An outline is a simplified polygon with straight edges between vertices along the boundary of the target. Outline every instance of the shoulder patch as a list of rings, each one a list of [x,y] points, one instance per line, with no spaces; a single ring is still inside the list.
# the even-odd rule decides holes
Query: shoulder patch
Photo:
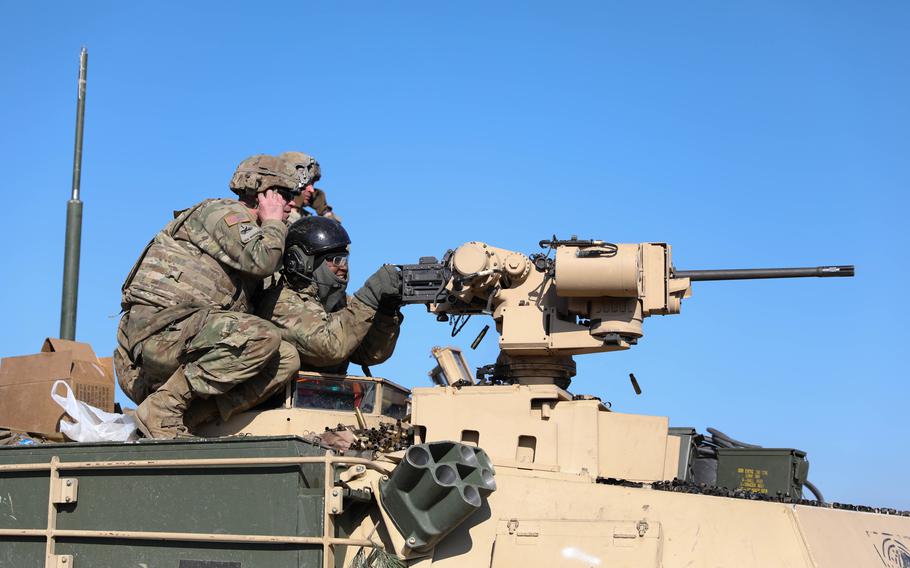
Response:
[[[250,242],[251,240],[262,232],[261,228],[251,223],[244,223],[239,226],[240,239],[243,244]]]
[[[249,219],[242,215],[238,213],[230,213],[224,216],[224,220],[228,226],[232,226],[244,221],[249,221]]]

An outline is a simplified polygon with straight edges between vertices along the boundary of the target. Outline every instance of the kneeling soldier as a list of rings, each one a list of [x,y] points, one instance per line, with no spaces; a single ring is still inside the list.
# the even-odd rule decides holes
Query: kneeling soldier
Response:
[[[139,405],[135,415],[145,436],[156,438],[172,438],[188,433],[183,418],[192,399],[213,399],[224,418],[247,407],[264,393],[287,381],[300,367],[296,349],[283,341],[276,326],[252,314],[252,299],[265,277],[274,273],[282,258],[287,230],[285,222],[293,200],[302,192],[296,170],[291,162],[259,154],[241,162],[229,184],[239,199],[210,199],[178,213],[146,247],[122,287],[122,316],[118,329],[118,346],[114,354],[119,383],[125,394]]]

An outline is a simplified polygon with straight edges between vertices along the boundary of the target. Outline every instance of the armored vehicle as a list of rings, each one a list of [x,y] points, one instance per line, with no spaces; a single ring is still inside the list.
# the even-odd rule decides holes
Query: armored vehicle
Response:
[[[668,417],[616,413],[594,396],[573,395],[569,389],[576,370],[573,356],[630,349],[641,340],[647,316],[678,314],[695,281],[764,278],[853,276],[853,267],[676,271],[667,243],[614,244],[607,241],[552,238],[539,243],[545,251],[529,255],[471,241],[443,255],[402,266],[403,302],[426,305],[429,312],[459,328],[470,315],[492,316],[499,339],[500,357],[474,374],[459,351],[437,347],[433,386],[408,390],[381,378],[303,373],[271,404],[208,426],[194,439],[0,446],[0,568],[37,567],[252,568],[400,566],[429,567],[596,566],[625,567],[910,567],[910,512],[828,503],[808,480],[807,453],[795,448],[759,448],[710,429],[707,436],[687,427],[670,427]],[[81,224],[80,179],[87,54],[81,50],[72,197],[68,202],[61,338],[74,339]]]
[[[827,503],[809,486],[806,453],[796,448],[758,448],[716,431],[703,435],[690,428],[671,428],[668,417],[616,413],[595,397],[571,394],[577,355],[631,349],[642,339],[645,317],[678,314],[696,280],[853,275],[853,266],[723,271],[679,271],[673,267],[670,246],[664,243],[619,244],[573,238],[541,241],[544,251],[529,255],[471,241],[445,254],[403,267],[403,301],[424,304],[439,320],[490,315],[498,333],[500,356],[473,376],[458,350],[435,349],[438,365],[431,373],[435,385],[407,390],[383,379],[305,374],[288,389],[278,408],[260,409],[214,425],[200,439],[119,444],[57,444],[0,450],[0,566],[127,566],[205,568],[265,566],[335,566],[496,567],[531,566],[689,567],[910,567],[910,517],[907,512]],[[391,424],[414,437],[396,448],[332,450],[316,435],[339,422],[361,432]]]

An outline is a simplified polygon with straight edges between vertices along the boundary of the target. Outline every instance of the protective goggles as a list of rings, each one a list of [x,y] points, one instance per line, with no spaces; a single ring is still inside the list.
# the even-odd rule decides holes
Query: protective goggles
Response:
[[[347,266],[348,262],[348,255],[333,255],[335,256],[326,257],[325,260],[326,263],[329,263],[340,267]]]

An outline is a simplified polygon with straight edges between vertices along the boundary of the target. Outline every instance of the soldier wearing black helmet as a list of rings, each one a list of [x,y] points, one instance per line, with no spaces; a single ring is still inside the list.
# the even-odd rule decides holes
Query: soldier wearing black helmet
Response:
[[[385,265],[375,272],[353,296],[347,297],[349,237],[344,228],[334,220],[323,217],[304,217],[290,226],[286,242],[281,281],[276,287],[266,292],[257,309],[257,314],[279,327],[283,339],[296,347],[303,369],[344,374],[349,364],[372,365],[385,361],[393,352],[403,317],[400,312],[400,275],[397,267]]]

